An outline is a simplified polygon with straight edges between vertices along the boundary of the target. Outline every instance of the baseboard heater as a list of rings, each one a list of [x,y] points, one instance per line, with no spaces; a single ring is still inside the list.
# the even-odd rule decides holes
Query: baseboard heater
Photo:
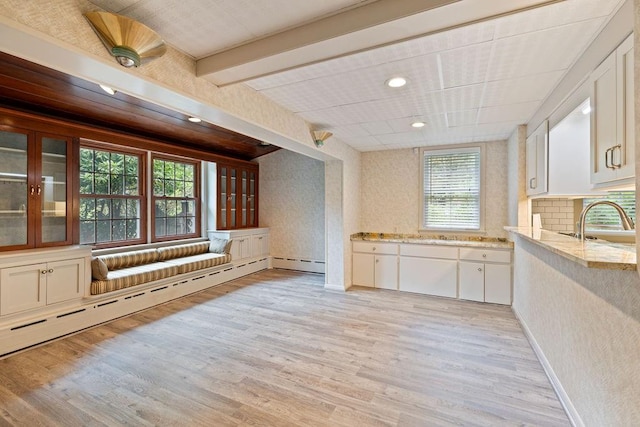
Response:
[[[318,273],[325,273],[325,261],[292,258],[276,257],[272,257],[272,267],[276,268],[294,270],[307,272]]]

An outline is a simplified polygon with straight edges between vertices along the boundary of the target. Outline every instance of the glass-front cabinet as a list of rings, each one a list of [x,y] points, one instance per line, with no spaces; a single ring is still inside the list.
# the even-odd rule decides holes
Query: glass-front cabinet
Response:
[[[40,247],[67,245],[72,244],[72,190],[69,179],[72,175],[73,143],[70,137],[41,133],[0,125],[0,250],[10,250]]]
[[[249,165],[243,166],[239,166],[228,164],[218,163],[217,168],[218,197],[217,210],[217,230],[224,230],[248,228],[253,228],[258,226],[257,198],[258,180],[258,166]]]

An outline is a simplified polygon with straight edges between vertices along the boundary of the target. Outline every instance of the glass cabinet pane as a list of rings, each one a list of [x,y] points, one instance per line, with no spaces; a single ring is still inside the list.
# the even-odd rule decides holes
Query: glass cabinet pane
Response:
[[[0,190],[2,194],[0,198],[0,246],[27,245],[27,220],[28,192],[27,188],[28,160],[27,152],[28,144],[28,138],[26,134],[4,131],[0,131]]]
[[[229,202],[229,214],[230,212],[229,223],[230,227],[235,228],[236,226],[236,208],[237,204],[236,197],[236,193],[237,189],[236,184],[237,171],[234,167],[234,169],[230,169],[231,175],[230,180],[231,178],[231,188]]]
[[[242,205],[241,210],[241,226],[246,228],[247,224],[247,197],[248,199],[247,190],[247,171],[243,170],[242,173],[242,179],[241,202]]]
[[[220,170],[219,182],[220,194],[219,217],[219,223],[221,228],[227,228],[227,167],[221,167]]]
[[[63,139],[58,139],[47,137],[42,137],[42,158],[41,181],[36,193],[40,195],[42,226],[41,241],[45,243],[66,241],[67,234],[67,141]]]

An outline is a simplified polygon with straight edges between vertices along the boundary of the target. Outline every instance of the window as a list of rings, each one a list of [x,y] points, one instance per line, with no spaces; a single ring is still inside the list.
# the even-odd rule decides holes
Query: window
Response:
[[[481,211],[482,204],[481,195],[481,175],[482,151],[480,146],[440,150],[423,150],[423,184],[422,229],[462,230],[479,231],[483,227]]]
[[[153,198],[152,196],[154,241],[193,237],[199,237],[199,227],[200,209],[198,201],[199,196],[198,179],[198,163],[181,160],[177,160],[167,157],[153,156]]]
[[[585,222],[585,230],[591,231],[612,230],[622,230],[620,218],[617,212],[612,206],[600,205],[592,208],[587,214]],[[636,204],[635,206],[636,195],[634,191],[621,191],[619,192],[610,192],[606,197],[592,198],[587,198],[583,199],[583,208],[593,202],[600,200],[608,200],[617,203],[624,209],[627,214],[635,223],[636,219]]]
[[[80,152],[80,243],[103,247],[140,243],[145,242],[144,223],[145,201],[143,191],[144,187],[142,171],[143,159],[142,154],[87,146],[82,146]]]

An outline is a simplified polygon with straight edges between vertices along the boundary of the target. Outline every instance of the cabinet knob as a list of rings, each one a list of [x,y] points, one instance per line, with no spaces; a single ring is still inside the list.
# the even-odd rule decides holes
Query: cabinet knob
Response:
[[[49,269],[48,272],[49,273],[53,273],[54,270],[53,269]]]
[[[376,249],[376,247],[373,247],[372,250],[375,251]]]
[[[482,257],[485,258],[487,257],[487,254],[483,254]]]
[[[481,272],[482,272],[482,268],[478,268],[478,271]]]
[[[45,275],[47,272],[47,270],[41,270],[41,274]]]
[[[375,262],[378,263],[379,263],[379,259],[376,259]]]

